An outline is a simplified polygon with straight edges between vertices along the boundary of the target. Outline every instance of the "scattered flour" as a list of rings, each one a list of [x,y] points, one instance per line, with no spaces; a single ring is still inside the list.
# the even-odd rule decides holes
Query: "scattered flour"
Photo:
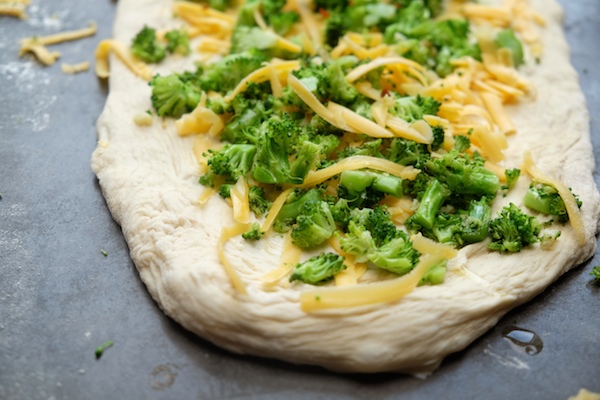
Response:
[[[27,22],[31,27],[59,30],[63,28],[64,24],[63,22],[69,14],[69,10],[60,10],[62,11],[51,10],[34,4],[27,8],[28,17]]]

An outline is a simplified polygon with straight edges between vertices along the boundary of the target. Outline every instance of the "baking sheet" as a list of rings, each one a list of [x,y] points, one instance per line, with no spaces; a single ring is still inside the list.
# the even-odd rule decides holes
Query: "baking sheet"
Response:
[[[598,315],[600,288],[591,283],[589,272],[600,260],[598,252],[593,260],[571,271],[536,299],[508,314],[498,325],[462,352],[448,358],[437,372],[426,380],[391,374],[369,375],[338,375],[321,369],[232,354],[193,336],[162,314],[139,279],[118,226],[110,216],[88,161],[96,143],[95,123],[107,95],[106,85],[89,72],[76,75],[61,74],[59,64],[93,60],[93,49],[102,38],[110,38],[116,3],[108,1],[32,0],[27,21],[0,16],[0,242],[0,399],[89,399],[108,398],[141,399],[372,399],[487,398],[565,399],[583,387],[600,393],[600,319]],[[596,0],[561,1],[566,10],[566,31],[590,110],[600,110],[600,3]],[[61,61],[46,69],[28,57],[18,59],[18,38],[85,27],[90,19],[99,23],[97,36],[52,47],[62,53]],[[544,345],[539,354],[529,355],[502,337],[502,332],[512,325],[537,333]],[[595,157],[600,160],[600,121],[596,113],[591,115]],[[109,339],[116,343],[98,361],[94,354],[95,348]]]

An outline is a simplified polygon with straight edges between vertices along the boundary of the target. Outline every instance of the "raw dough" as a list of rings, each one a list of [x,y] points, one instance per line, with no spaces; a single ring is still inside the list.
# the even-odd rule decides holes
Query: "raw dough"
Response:
[[[150,107],[150,87],[113,57],[111,65],[110,94],[98,124],[99,145],[93,155],[92,164],[113,217],[121,226],[141,278],[164,312],[189,330],[218,345],[234,352],[277,358],[295,363],[319,365],[336,371],[355,372],[397,371],[416,374],[434,371],[448,354],[461,350],[491,327],[508,311],[537,295],[566,271],[591,257],[595,249],[600,200],[592,175],[594,167],[587,111],[576,73],[569,63],[569,50],[562,32],[562,12],[556,1],[532,0],[532,4],[549,22],[542,32],[545,51],[540,65],[529,64],[520,70],[535,86],[538,95],[534,102],[526,100],[508,110],[518,128],[518,133],[510,138],[505,165],[518,168],[524,150],[530,149],[540,169],[566,183],[582,199],[587,243],[578,247],[570,225],[561,226],[562,235],[552,250],[542,250],[536,245],[512,256],[488,252],[484,243],[465,247],[450,265],[445,284],[435,286],[422,286],[398,302],[309,314],[302,313],[298,300],[302,287],[278,287],[272,291],[263,290],[260,276],[277,266],[283,241],[277,238],[252,244],[237,238],[227,243],[228,256],[247,285],[248,295],[242,296],[235,291],[217,257],[216,244],[222,227],[233,224],[230,208],[216,195],[201,209],[196,201],[204,189],[198,182],[197,162],[192,152],[192,139],[178,137],[172,120],[154,122],[151,127],[140,127],[133,122],[134,116]],[[126,43],[146,24],[162,30],[176,25],[171,12],[171,1],[149,0],[120,0],[114,33],[116,39]],[[494,211],[511,201],[519,205],[530,180],[524,178],[506,199],[498,196]],[[157,72],[167,73],[191,67],[188,60],[174,59],[163,64]]]

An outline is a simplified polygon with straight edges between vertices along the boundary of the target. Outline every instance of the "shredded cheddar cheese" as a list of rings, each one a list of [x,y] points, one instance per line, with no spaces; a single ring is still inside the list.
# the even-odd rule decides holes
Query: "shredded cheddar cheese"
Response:
[[[217,244],[217,250],[220,261],[224,268],[226,273],[230,280],[233,286],[240,295],[247,295],[246,286],[237,273],[234,266],[229,261],[225,253],[224,248],[227,242],[232,238],[240,235],[250,229],[250,224],[241,224],[239,223],[234,226],[223,228],[222,232]]]
[[[109,72],[108,60],[111,52],[115,54],[127,67],[132,72],[144,80],[149,81],[153,75],[153,71],[144,63],[134,58],[126,47],[126,46],[119,42],[114,40],[107,39],[100,42],[96,49],[95,56],[96,60],[95,69],[97,76],[101,78],[108,78]]]

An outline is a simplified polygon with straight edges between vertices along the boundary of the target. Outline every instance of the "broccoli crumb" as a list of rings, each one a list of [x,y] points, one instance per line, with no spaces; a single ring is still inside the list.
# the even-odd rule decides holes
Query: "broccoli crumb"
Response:
[[[600,284],[600,266],[594,266],[590,273],[590,277],[591,276],[594,278],[594,282],[598,284]]]
[[[103,354],[106,349],[114,345],[113,341],[107,341],[96,348],[95,353],[96,359],[99,359]]]
[[[102,249],[100,251],[103,256],[106,257],[107,257],[108,254],[106,250]]]

